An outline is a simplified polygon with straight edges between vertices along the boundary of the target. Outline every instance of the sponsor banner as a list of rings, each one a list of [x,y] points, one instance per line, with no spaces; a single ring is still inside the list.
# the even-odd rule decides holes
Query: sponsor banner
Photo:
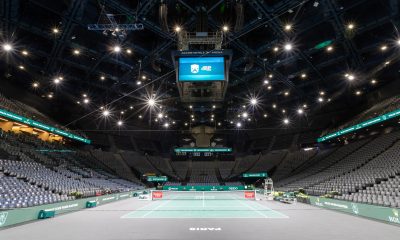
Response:
[[[245,187],[243,186],[163,186],[163,190],[180,191],[230,191],[241,190],[245,190]]]
[[[338,131],[333,133],[330,133],[317,139],[317,142],[321,142],[349,133],[369,126],[374,125],[381,122],[400,116],[400,109],[395,110],[397,111],[390,112],[382,115],[375,118],[370,119],[361,123]]]
[[[65,137],[89,144],[92,142],[90,140],[59,129],[52,127],[34,120],[30,119],[24,117],[8,111],[3,109],[0,109],[0,116],[4,117],[13,121],[16,121],[25,124],[29,126],[47,131],[53,133],[57,134],[61,136]]]
[[[232,152],[232,148],[227,148],[221,147],[219,148],[176,148],[173,150],[177,153],[186,152],[217,152],[215,153],[222,152]]]
[[[242,177],[243,176],[245,178],[257,178],[268,177],[268,174],[265,172],[261,173],[243,173]]]
[[[391,223],[400,224],[400,220],[399,215],[400,209],[396,208],[392,208],[373,205],[368,204],[356,203],[352,202],[333,199],[310,196],[310,204],[320,207],[339,211],[360,216],[374,219],[389,222]]]
[[[152,182],[164,182],[168,181],[168,180],[167,176],[147,176],[147,181]]]
[[[163,197],[163,192],[159,191],[153,191],[152,194],[152,198],[155,199],[162,199]]]
[[[86,203],[89,201],[95,201],[99,205],[114,202],[120,199],[126,199],[134,196],[134,193],[141,194],[143,193],[143,189],[142,191],[136,191],[114,194],[93,197],[57,203],[38,206],[25,208],[14,209],[12,210],[0,211],[0,228],[34,220],[38,219],[39,212],[42,210],[47,211],[55,211],[56,215],[80,210],[86,208]]]
[[[255,197],[255,192],[253,191],[245,191],[244,194],[245,194],[245,198],[248,199],[254,199]]]

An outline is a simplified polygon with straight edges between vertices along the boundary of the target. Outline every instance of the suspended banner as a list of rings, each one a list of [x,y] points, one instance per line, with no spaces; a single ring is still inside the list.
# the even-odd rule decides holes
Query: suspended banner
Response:
[[[268,174],[264,172],[265,173],[243,173],[242,177],[243,176],[245,178],[263,178],[268,177]]]
[[[321,142],[334,138],[338,137],[357,130],[374,125],[387,120],[400,116],[400,109],[398,109],[398,110],[384,114],[375,118],[373,118],[361,123],[338,131],[321,137],[317,139],[317,142]]]
[[[174,150],[176,153],[183,152],[232,152],[232,148],[175,148]]]
[[[164,182],[168,181],[168,180],[167,176],[148,176],[147,179],[147,181],[152,182]]]
[[[0,109],[0,116],[7,118],[7,119],[22,123],[34,128],[36,128],[52,133],[65,137],[88,144],[92,143],[91,142],[90,140],[73,134],[42,123],[38,122],[34,120],[30,119],[24,117],[8,111],[3,109]]]

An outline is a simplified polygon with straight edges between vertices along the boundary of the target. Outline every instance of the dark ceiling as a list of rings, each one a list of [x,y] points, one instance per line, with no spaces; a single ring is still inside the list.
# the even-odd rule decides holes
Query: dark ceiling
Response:
[[[94,123],[97,128],[104,128],[100,107],[105,106],[111,111],[110,126],[115,126],[116,121],[123,120],[125,125],[148,127],[150,120],[152,128],[161,128],[168,122],[173,129],[185,129],[190,123],[192,114],[196,120],[191,125],[206,124],[224,128],[235,128],[237,122],[242,122],[245,127],[280,126],[286,116],[292,121],[312,121],[313,116],[334,105],[335,109],[356,107],[368,93],[398,79],[399,55],[400,46],[398,28],[400,23],[399,0],[254,0],[246,1],[220,0],[216,1],[148,0],[137,1],[129,0],[58,0],[2,0],[0,7],[0,28],[2,44],[9,43],[14,47],[12,52],[1,51],[1,81],[8,81],[26,91],[32,92],[45,99],[59,116],[53,116],[64,124],[82,121]],[[225,36],[222,48],[234,50],[226,100],[215,109],[210,108],[214,103],[197,104],[191,109],[180,101],[170,52],[177,49],[177,38],[174,29],[178,25],[187,31],[221,31],[222,26],[230,26]],[[143,23],[144,30],[127,32],[127,37],[123,39],[104,34],[100,31],[88,31],[86,25],[105,21],[105,14],[113,14],[118,23]],[[155,93],[162,108],[151,112],[146,109],[146,97]],[[167,30],[160,20],[160,5],[165,3],[167,7]],[[249,105],[249,99],[253,96],[257,97],[259,104],[255,107]],[[155,123],[159,111],[168,116]],[[54,85],[54,78],[63,76],[62,84]],[[297,112],[304,104],[305,120]],[[122,46],[120,54],[112,51],[113,46]],[[291,51],[285,51],[284,46],[289,43],[294,47]],[[249,120],[237,116],[247,111]],[[330,40],[327,46],[320,48],[316,45]],[[83,94],[91,101],[85,105]],[[285,29],[285,25],[292,25],[290,30]],[[32,87],[33,82],[40,85],[36,88]],[[351,82],[348,76],[355,76]],[[54,28],[58,28],[58,33],[53,32]],[[243,14],[238,14],[243,6]]]

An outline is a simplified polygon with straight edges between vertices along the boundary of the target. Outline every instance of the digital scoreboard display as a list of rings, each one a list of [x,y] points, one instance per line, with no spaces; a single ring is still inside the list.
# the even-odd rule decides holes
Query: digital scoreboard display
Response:
[[[226,80],[225,75],[225,58],[221,56],[219,57],[183,57],[179,58],[178,76],[178,80],[181,81],[199,82],[204,81],[222,81]]]

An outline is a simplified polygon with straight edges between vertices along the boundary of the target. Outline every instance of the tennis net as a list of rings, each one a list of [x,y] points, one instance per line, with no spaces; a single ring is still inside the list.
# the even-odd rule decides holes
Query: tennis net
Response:
[[[225,191],[173,191],[151,190],[151,200],[247,200],[256,200],[256,190],[247,190]]]

